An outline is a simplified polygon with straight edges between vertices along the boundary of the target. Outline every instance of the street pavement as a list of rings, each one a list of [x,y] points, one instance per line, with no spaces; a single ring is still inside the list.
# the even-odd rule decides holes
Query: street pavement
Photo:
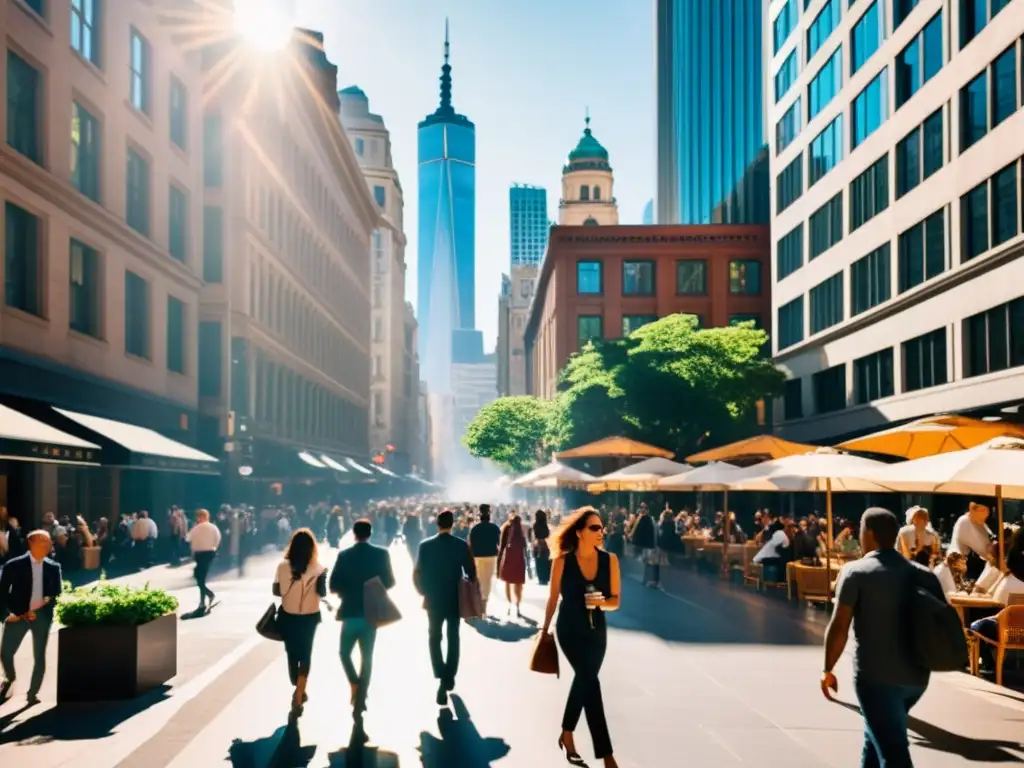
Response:
[[[24,687],[30,673],[31,651],[27,642],[17,659],[20,676],[13,698],[0,708],[0,766],[119,768],[202,768],[218,766],[336,766],[455,768],[541,768],[566,764],[555,746],[570,678],[565,660],[561,680],[527,671],[534,622],[542,621],[546,589],[527,584],[522,621],[505,618],[505,598],[495,593],[489,608],[502,619],[462,628],[462,663],[452,707],[441,710],[436,704],[426,642],[426,621],[411,583],[411,563],[403,547],[391,549],[399,586],[393,591],[404,620],[379,632],[366,726],[371,742],[365,750],[348,747],[351,721],[347,687],[337,656],[339,625],[327,614],[316,639],[308,704],[296,727],[288,726],[290,688],[281,645],[258,638],[253,627],[271,600],[270,585],[277,554],[264,555],[248,563],[245,578],[223,573],[212,585],[221,601],[209,616],[180,622],[178,675],[165,689],[128,703],[55,708],[56,637],[50,639],[48,675],[40,704],[25,710]],[[629,767],[756,765],[760,768],[858,765],[863,726],[854,705],[848,656],[839,671],[841,704],[825,703],[818,688],[823,623],[821,613],[673,569],[662,592],[641,587],[632,564],[627,564],[622,610],[610,616],[609,648],[601,678],[618,764]],[[1024,763],[1024,696],[962,674],[938,675],[913,714],[913,756],[918,768]],[[173,590],[185,613],[197,603],[188,568],[163,567],[127,578]],[[584,718],[577,732],[577,746],[585,758],[592,754]],[[325,564],[333,563],[334,552],[323,552]]]

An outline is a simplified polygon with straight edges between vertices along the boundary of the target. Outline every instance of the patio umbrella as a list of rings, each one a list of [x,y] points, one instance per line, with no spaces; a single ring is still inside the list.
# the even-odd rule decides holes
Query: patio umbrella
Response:
[[[555,454],[556,459],[563,459],[617,457],[624,458],[651,457],[674,458],[673,452],[624,437],[608,437],[601,440]]]
[[[734,462],[756,460],[761,461],[814,452],[818,446],[791,442],[772,435],[759,435],[688,456],[687,461],[691,463],[700,463],[714,461]]]
[[[966,450],[944,453],[884,467],[871,476],[873,480],[890,490],[915,493],[943,493],[992,496],[996,497],[998,534],[1000,550],[1000,569],[1005,563],[1003,528],[1003,498],[1024,499],[1024,440],[1010,437],[998,437],[983,444]]]
[[[897,456],[909,459],[917,459],[943,453],[973,448],[998,437],[1024,438],[1024,428],[1015,424],[999,421],[986,421],[953,414],[945,414],[922,418],[903,425],[844,442],[837,447],[843,449]]]
[[[525,487],[536,480],[542,479],[552,473],[557,471],[559,467],[566,466],[557,461],[553,461],[548,464],[533,470],[511,481],[510,485]]]
[[[890,489],[868,479],[875,476],[887,466],[883,463],[843,453],[831,448],[820,448],[811,453],[793,455],[763,463],[743,470],[731,483],[732,490],[759,491],[786,491],[825,492],[826,498],[827,535],[826,560],[826,580],[831,586],[831,552],[833,536],[832,492],[886,492]]]
[[[544,476],[530,481],[525,487],[536,489],[545,489],[567,487],[583,487],[597,479],[594,476],[566,465],[560,465],[553,471],[548,473]]]
[[[600,477],[586,489],[591,493],[600,493],[606,491],[631,491],[656,490],[658,481],[665,477],[682,474],[694,469],[688,465],[676,462],[665,458],[653,457]]]

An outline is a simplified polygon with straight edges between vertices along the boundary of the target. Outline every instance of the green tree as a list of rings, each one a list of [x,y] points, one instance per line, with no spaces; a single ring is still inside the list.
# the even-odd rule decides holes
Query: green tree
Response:
[[[510,472],[517,473],[525,472],[544,462],[549,446],[549,435],[554,407],[553,403],[530,396],[514,396],[501,398],[483,407],[469,425],[462,441],[473,456],[490,459]]]

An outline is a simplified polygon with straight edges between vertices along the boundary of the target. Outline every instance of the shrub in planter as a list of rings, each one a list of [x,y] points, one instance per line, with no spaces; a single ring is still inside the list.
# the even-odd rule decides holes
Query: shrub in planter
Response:
[[[55,610],[57,620],[62,626],[58,634],[58,702],[92,701],[131,698],[162,684],[177,674],[177,599],[160,589],[120,586],[101,581],[95,585],[65,590],[58,600]]]

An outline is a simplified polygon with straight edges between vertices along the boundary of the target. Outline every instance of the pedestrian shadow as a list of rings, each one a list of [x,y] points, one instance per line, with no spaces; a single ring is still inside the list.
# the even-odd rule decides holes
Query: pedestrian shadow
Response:
[[[461,696],[451,695],[454,712],[446,708],[441,711],[438,720],[439,738],[425,731],[420,734],[420,748],[422,768],[489,768],[494,761],[504,758],[510,752],[510,747],[503,739],[495,737],[487,738],[482,737],[473,722]]]
[[[297,718],[290,715],[286,725],[277,729],[272,735],[248,742],[237,739],[233,740],[228,752],[228,757],[232,768],[302,768],[310,763],[318,748],[314,745],[303,746]]]
[[[357,742],[357,733],[354,729],[352,740],[348,746],[328,755],[328,768],[400,768],[400,762],[396,753],[382,750],[375,746],[363,745]]]
[[[61,741],[88,741],[109,736],[123,723],[142,712],[168,698],[170,686],[162,685],[134,699],[123,701],[59,704],[42,711],[37,715],[7,728],[27,707],[0,717],[0,744],[17,744],[21,746]]]
[[[484,620],[475,620],[470,625],[477,633],[486,638],[503,642],[514,643],[530,638],[538,631],[535,625],[531,626],[519,624],[500,623]]]

